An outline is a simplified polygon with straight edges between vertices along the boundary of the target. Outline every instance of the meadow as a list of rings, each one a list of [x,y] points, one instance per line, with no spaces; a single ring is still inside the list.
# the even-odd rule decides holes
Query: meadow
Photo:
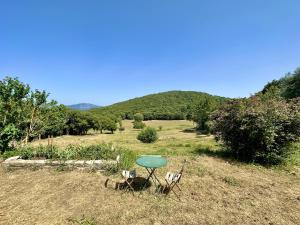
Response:
[[[114,134],[90,132],[83,136],[73,136],[67,135],[55,138],[53,144],[62,147],[72,144],[89,145],[105,142],[124,147],[134,151],[138,154],[158,154],[166,156],[169,164],[156,172],[163,183],[163,178],[167,171],[177,171],[185,159],[187,163],[181,185],[180,201],[172,194],[166,198],[161,194],[154,194],[148,191],[137,193],[134,197],[130,194],[104,187],[105,178],[120,179],[119,175],[111,175],[96,171],[92,171],[43,169],[39,170],[35,168],[24,170],[7,171],[0,167],[0,224],[137,224],[264,224],[300,224],[300,178],[299,166],[266,167],[238,162],[225,155],[221,145],[216,142],[213,136],[200,135],[193,131],[194,123],[185,120],[175,121],[145,121],[147,125],[158,129],[159,140],[151,144],[144,144],[138,141],[136,137],[139,131],[132,128],[132,121],[126,120],[122,122],[126,130]],[[135,165],[138,175],[146,178],[146,170]],[[30,144],[34,146],[47,145],[47,139],[35,141]]]

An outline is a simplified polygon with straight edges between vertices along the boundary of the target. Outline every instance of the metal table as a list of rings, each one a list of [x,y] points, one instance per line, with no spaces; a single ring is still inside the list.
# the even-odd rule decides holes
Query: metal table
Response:
[[[146,186],[151,178],[157,190],[159,184],[160,186],[161,184],[159,180],[155,174],[156,169],[163,167],[167,165],[167,159],[161,156],[153,155],[149,155],[147,156],[142,156],[137,159],[136,162],[138,165],[143,167],[146,168],[147,171],[149,175],[148,176],[144,186],[143,188],[144,190]]]

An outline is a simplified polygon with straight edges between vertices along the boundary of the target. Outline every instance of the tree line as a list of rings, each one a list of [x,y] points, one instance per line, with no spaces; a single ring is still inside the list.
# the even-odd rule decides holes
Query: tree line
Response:
[[[112,133],[118,128],[119,118],[112,116],[96,116],[91,113],[71,110],[53,100],[49,100],[49,95],[46,91],[32,90],[28,85],[23,83],[16,78],[6,77],[0,81],[0,151],[2,152],[12,147],[17,142],[21,142],[26,143],[36,138],[44,138],[49,136],[57,136],[66,134],[77,135],[82,135],[87,133],[91,129],[101,132],[101,133],[106,130]]]

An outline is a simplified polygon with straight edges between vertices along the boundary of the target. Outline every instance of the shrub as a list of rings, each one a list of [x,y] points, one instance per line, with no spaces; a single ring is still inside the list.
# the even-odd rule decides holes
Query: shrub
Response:
[[[239,160],[256,162],[264,164],[278,164],[282,162],[286,154],[289,150],[289,144],[296,141],[300,135],[300,99],[287,102],[284,100],[279,100],[268,98],[266,99],[262,96],[256,96],[249,99],[234,100],[224,105],[216,112],[212,115],[213,123],[213,129],[218,140],[222,140],[226,147],[228,147]]]
[[[143,114],[139,113],[136,113],[134,116],[134,121],[140,122],[144,120],[144,118]]]
[[[138,136],[137,135],[137,139],[144,143],[151,143],[155,142],[158,138],[157,132],[156,129],[149,127],[146,128],[140,132]]]
[[[141,129],[145,128],[146,125],[144,124],[146,123],[135,121],[133,123],[133,128],[136,129]]]
[[[159,131],[162,131],[163,127],[164,126],[159,125],[161,126],[158,127]]]

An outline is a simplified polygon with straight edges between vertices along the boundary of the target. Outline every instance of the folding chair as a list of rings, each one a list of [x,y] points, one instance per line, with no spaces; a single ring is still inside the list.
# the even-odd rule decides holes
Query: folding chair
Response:
[[[134,180],[137,176],[136,171],[134,170],[128,171],[130,170],[123,170],[122,173],[121,172],[123,179],[124,177],[124,182],[126,185],[124,189],[124,191],[132,191],[133,196],[134,195],[134,191],[135,191],[132,185],[134,181]],[[120,160],[120,156],[118,155],[116,159],[118,167],[119,169]]]
[[[124,177],[124,182],[126,183],[126,187],[125,187],[124,191],[132,191],[133,196],[134,195],[134,191],[135,191],[132,185],[136,177],[137,177],[136,172],[135,170],[130,171],[124,170],[122,172],[123,179]]]
[[[170,192],[173,192],[177,198],[179,198],[178,194],[177,194],[174,189],[175,185],[181,192],[181,188],[179,186],[180,181],[182,177],[184,170],[185,162],[187,161],[184,161],[184,163],[180,171],[176,173],[168,172],[165,177],[166,185],[163,190],[163,192],[166,192],[166,196],[168,196]]]

